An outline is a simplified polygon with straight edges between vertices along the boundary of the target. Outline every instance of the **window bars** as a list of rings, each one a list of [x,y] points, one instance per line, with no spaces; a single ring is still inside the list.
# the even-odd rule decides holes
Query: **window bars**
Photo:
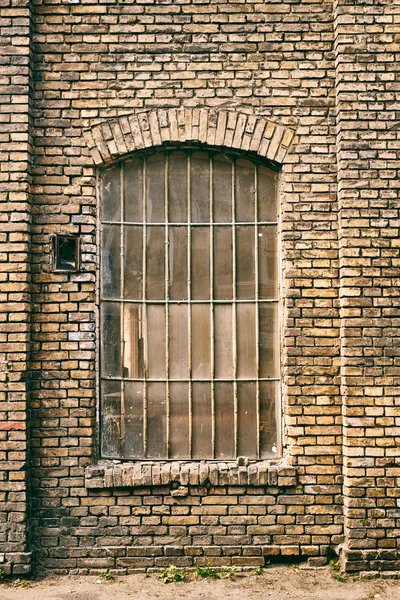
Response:
[[[276,174],[266,167],[246,160],[209,151],[173,150],[145,157],[130,159],[104,170],[101,179],[101,406],[102,456],[108,458],[173,459],[233,459],[239,456],[262,458],[276,455],[277,403],[279,372]]]

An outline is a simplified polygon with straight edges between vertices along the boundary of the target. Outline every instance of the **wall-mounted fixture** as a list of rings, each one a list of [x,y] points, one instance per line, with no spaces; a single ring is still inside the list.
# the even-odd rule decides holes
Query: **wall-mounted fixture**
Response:
[[[55,271],[77,271],[79,268],[80,251],[79,253],[79,237],[72,235],[56,234],[52,239],[53,269]]]

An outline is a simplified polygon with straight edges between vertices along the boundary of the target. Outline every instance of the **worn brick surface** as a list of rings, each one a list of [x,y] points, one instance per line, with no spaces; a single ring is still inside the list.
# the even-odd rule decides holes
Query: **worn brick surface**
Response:
[[[394,571],[399,569],[398,513],[400,504],[399,476],[400,472],[399,451],[399,313],[398,290],[400,271],[399,248],[399,157],[400,139],[398,118],[400,29],[400,3],[388,1],[361,3],[350,11],[348,2],[340,0],[335,5],[337,90],[338,128],[339,230],[342,345],[342,371],[344,483],[345,507],[345,566],[350,570]]]
[[[35,2],[35,142],[33,260],[32,452],[34,481],[33,518],[40,563],[56,570],[109,568],[134,569],[169,564],[169,547],[198,548],[200,555],[179,554],[174,562],[187,565],[204,559],[206,546],[219,549],[220,562],[229,562],[257,545],[262,554],[319,555],[342,540],[341,487],[341,439],[339,386],[338,258],[336,218],[335,90],[333,14],[331,2],[234,2],[146,2],[71,5]],[[168,142],[192,141],[257,153],[282,164],[282,240],[284,273],[284,325],[283,374],[285,378],[286,461],[299,469],[295,487],[291,478],[267,482],[260,489],[256,479],[240,491],[229,487],[228,471],[203,489],[195,473],[190,475],[189,494],[179,496],[169,487],[118,489],[124,484],[122,471],[107,475],[110,488],[91,488],[84,485],[85,467],[93,462],[96,446],[93,430],[96,400],[94,363],[96,347],[94,316],[96,221],[95,165],[107,163],[135,150]],[[56,231],[80,233],[82,241],[82,272],[78,275],[54,275],[49,268],[49,236]],[[132,476],[136,484],[151,485],[151,478]],[[158,555],[147,554],[152,546],[163,549]],[[241,475],[246,485],[254,477]],[[224,488],[215,488],[221,478]]]
[[[0,378],[0,552],[12,553],[7,562],[26,568],[28,552],[34,548],[39,565],[60,573],[114,569],[125,572],[174,564],[188,566],[198,563],[257,565],[274,556],[324,557],[330,547],[343,546],[343,563],[348,570],[398,570],[398,489],[399,466],[397,352],[399,133],[397,128],[400,1],[302,0],[216,2],[208,0],[72,1],[55,0],[7,1],[1,7],[2,90],[0,263],[1,267]],[[282,364],[284,435],[283,460],[278,466],[178,465],[175,471],[108,464],[97,466],[96,405],[96,275],[96,178],[98,167],[142,149],[168,143],[208,144],[266,158],[281,167]],[[81,268],[78,273],[53,273],[50,255],[51,235],[62,232],[80,234]],[[26,399],[30,390],[30,543],[26,543]]]
[[[31,127],[32,52],[32,8],[27,1],[10,0],[1,4],[0,45],[0,221],[0,552],[3,558],[0,568],[6,573],[24,574],[29,570],[30,556],[27,550],[27,503],[26,474],[27,440],[26,425],[28,390],[27,381],[29,349],[30,297],[30,262],[29,258],[32,148]]]

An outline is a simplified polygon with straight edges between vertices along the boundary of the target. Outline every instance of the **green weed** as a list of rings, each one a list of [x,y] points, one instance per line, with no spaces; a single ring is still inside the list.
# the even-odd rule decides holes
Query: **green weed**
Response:
[[[339,563],[333,559],[332,558],[329,562],[329,566],[332,570],[337,571],[340,569]]]
[[[331,574],[332,578],[342,583],[346,583],[347,579],[341,575],[338,571],[340,571],[340,566],[338,560],[332,559],[330,559],[328,564],[331,570]]]
[[[22,579],[15,579],[17,580],[13,580],[10,582],[10,586],[14,588],[26,588],[30,586],[30,582],[26,580]]]
[[[229,578],[240,572],[240,570],[238,567],[234,566],[227,566],[222,569],[222,574],[221,576],[225,578]]]
[[[161,580],[166,584],[176,582],[181,582],[185,580],[186,574],[184,570],[178,568],[174,565],[170,565],[170,566],[164,569],[163,570],[160,576],[156,577]]]
[[[221,578],[221,574],[217,571],[208,565],[203,566],[199,565],[196,565],[196,567],[195,571],[197,576],[204,578],[215,579],[219,579]]]

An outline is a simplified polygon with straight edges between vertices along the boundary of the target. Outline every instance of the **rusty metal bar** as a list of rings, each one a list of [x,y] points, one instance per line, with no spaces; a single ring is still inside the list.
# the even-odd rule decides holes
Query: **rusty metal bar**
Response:
[[[258,166],[255,164],[255,191],[254,195],[255,209],[255,237],[254,241],[255,261],[255,294],[256,312],[255,325],[256,347],[256,424],[257,446],[257,457],[260,458],[260,400],[259,377],[259,348],[260,350],[259,341],[259,258],[258,243],[259,245],[258,230]]]
[[[234,407],[234,453],[237,457],[238,449],[238,404],[237,381],[237,365],[238,361],[237,336],[237,307],[236,300],[237,296],[236,283],[237,276],[236,271],[237,267],[236,262],[236,243],[235,204],[235,162],[232,160],[232,200],[232,247],[232,300],[233,304],[232,311],[232,344],[233,366],[233,371]]]
[[[210,229],[210,250],[209,252],[210,268],[210,347],[211,391],[211,416],[212,422],[211,426],[212,444],[212,457],[215,458],[215,388],[214,384],[215,370],[215,345],[214,300],[214,228],[212,224],[213,220],[213,162],[211,154],[209,160],[210,177],[209,178],[210,220],[211,224]]]
[[[101,298],[101,302],[119,302],[127,304],[137,304],[138,300],[133,299],[107,298]],[[257,303],[279,303],[279,299],[273,298],[275,299],[259,299]],[[165,304],[165,300],[144,300],[143,303],[148,304]],[[236,300],[237,304],[253,304],[256,302],[253,300]],[[179,300],[173,300],[169,299],[168,304],[181,304],[185,301]],[[191,300],[191,304],[202,304],[206,303],[206,300]],[[214,300],[214,304],[226,304],[229,302],[226,300]]]
[[[121,212],[120,235],[120,300],[124,298],[124,256],[125,252],[124,243],[124,227],[123,223],[124,219],[124,174],[123,163],[120,166],[120,208]],[[123,376],[121,379],[120,392],[121,396],[120,403],[120,452],[122,457],[124,457],[125,451],[125,384]],[[125,341],[124,304],[120,302],[120,321],[121,363],[120,367],[122,374],[124,373]]]
[[[187,306],[188,312],[188,362],[189,384],[189,397],[188,399],[189,405],[188,409],[189,413],[189,456],[192,457],[193,429],[193,418],[192,395],[192,385],[191,381],[192,373],[192,330],[191,307],[191,156],[188,152],[187,159],[187,205],[188,217],[187,240],[187,296],[188,302]]]
[[[165,153],[165,189],[164,200],[165,204],[164,208],[165,212],[165,243],[164,247],[165,267],[165,339],[165,347],[166,373],[167,379],[165,388],[166,400],[166,441],[167,457],[170,458],[170,402],[169,391],[170,393],[169,380],[170,369],[169,360],[169,235],[168,212],[168,199],[169,193],[168,186],[169,164],[169,153]]]
[[[148,350],[147,327],[146,287],[147,283],[147,226],[146,222],[147,216],[147,208],[146,204],[147,184],[146,180],[147,174],[147,161],[144,157],[143,164],[143,201],[142,205],[143,225],[143,230],[142,234],[143,238],[142,258],[142,267],[143,271],[142,276],[142,328],[143,350],[143,436],[143,451],[145,458],[147,455],[147,412],[148,394],[147,385],[148,363]]]
[[[197,382],[209,382],[213,381],[222,382],[232,382],[235,380],[232,378],[217,378],[213,379],[209,378],[190,378],[192,379],[186,378],[145,378],[123,377],[124,381],[137,381],[160,382],[164,382],[168,381],[173,382],[186,382],[190,381]],[[116,381],[120,381],[122,378],[121,376],[102,376],[102,380]],[[280,378],[261,378],[260,376],[259,381],[280,381]],[[254,378],[240,378],[240,382],[253,382],[257,380],[253,377]]]
[[[252,222],[233,222],[225,221],[223,222],[192,222],[190,227],[195,227],[216,226],[221,227],[225,226],[227,227],[244,225],[242,226],[248,226]],[[265,221],[258,223],[265,226],[270,225],[279,225],[278,221]],[[122,224],[127,225],[135,225],[140,226],[144,224],[140,222],[123,221]],[[158,223],[146,223],[147,227],[159,227],[163,224],[156,222]],[[167,224],[170,226],[183,226],[182,222],[172,222],[172,221]],[[116,221],[102,221],[102,224],[112,224],[116,225]],[[117,223],[119,224],[119,220]]]

